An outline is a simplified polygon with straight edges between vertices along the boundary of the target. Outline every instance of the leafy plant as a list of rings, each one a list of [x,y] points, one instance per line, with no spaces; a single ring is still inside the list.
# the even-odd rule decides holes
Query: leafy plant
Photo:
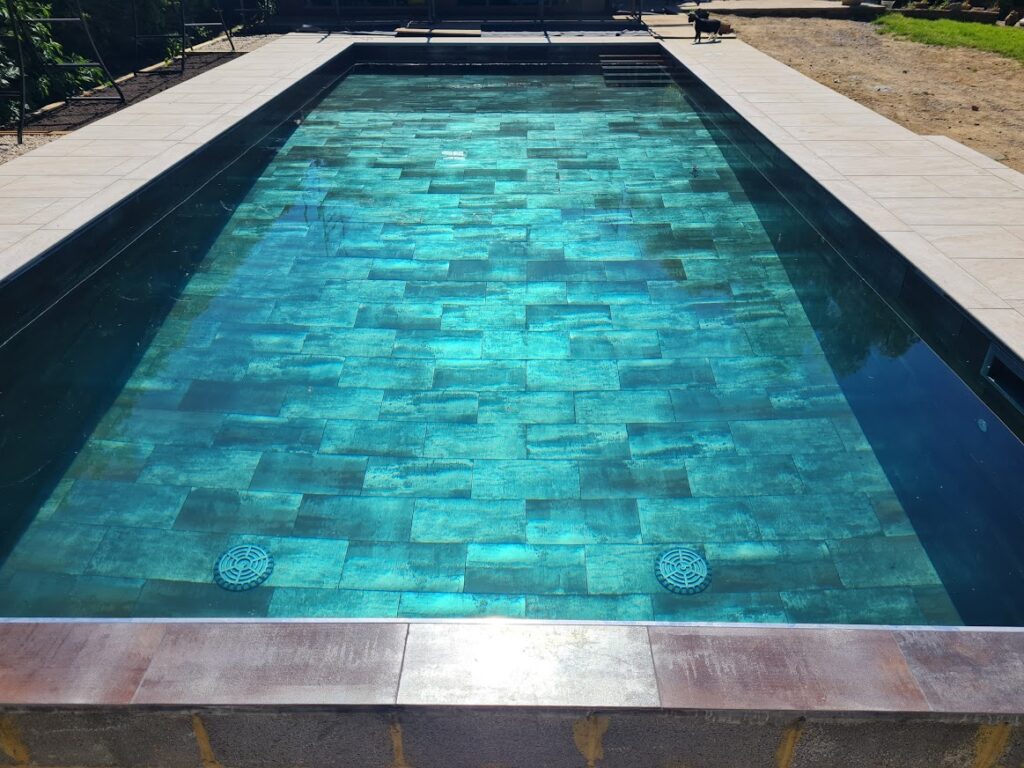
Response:
[[[96,74],[85,70],[59,70],[47,65],[69,60],[60,41],[54,37],[52,26],[45,23],[22,22],[22,29],[32,38],[30,43],[22,42],[22,49],[28,74],[26,100],[30,109],[38,108],[49,101],[77,91],[91,83]],[[51,4],[42,0],[0,0],[0,72],[0,89],[16,89],[20,87],[18,80],[17,44],[14,38],[15,25],[11,15],[12,7],[20,19],[47,17],[51,15]],[[17,99],[3,99],[0,103],[0,121],[5,123],[17,118]]]

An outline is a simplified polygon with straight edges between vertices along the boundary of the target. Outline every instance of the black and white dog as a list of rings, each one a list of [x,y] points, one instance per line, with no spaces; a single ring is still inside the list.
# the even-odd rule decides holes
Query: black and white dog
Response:
[[[695,32],[695,43],[701,42],[703,32],[707,33],[710,39],[717,38],[720,33],[722,24],[720,20],[712,20],[708,18],[708,12],[703,10],[698,10],[688,14],[689,21],[694,24]]]

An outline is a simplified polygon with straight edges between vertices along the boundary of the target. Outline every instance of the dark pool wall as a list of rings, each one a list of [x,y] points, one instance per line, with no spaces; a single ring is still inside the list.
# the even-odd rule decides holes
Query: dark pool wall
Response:
[[[770,235],[846,397],[965,624],[1024,625],[1024,501],[1020,488],[1024,466],[1024,422],[1018,409],[982,375],[982,366],[992,341],[977,324],[901,256],[707,88],[690,90]],[[780,214],[780,194],[806,218],[802,223]],[[862,290],[865,279],[875,292]]]

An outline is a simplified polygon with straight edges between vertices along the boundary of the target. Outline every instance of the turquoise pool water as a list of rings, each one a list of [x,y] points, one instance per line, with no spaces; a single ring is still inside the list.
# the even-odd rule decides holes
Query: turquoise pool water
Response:
[[[610,88],[599,75],[354,75],[348,76],[300,122],[233,212],[59,482],[49,490],[0,571],[0,614],[113,616],[522,616],[543,618],[960,623],[960,617],[841,385],[830,362],[765,223],[703,120],[679,88]],[[264,586],[227,593],[212,582],[213,562],[236,543],[257,543],[271,552],[276,568]],[[670,594],[655,579],[656,556],[674,544],[703,553],[713,568],[712,588],[692,597]],[[884,355],[870,342],[856,368],[924,346],[894,319],[897,351]]]

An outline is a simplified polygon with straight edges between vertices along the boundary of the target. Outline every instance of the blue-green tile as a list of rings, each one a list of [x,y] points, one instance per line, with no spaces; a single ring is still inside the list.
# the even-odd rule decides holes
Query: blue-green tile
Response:
[[[192,488],[172,524],[175,529],[207,532],[269,534],[286,534],[292,531],[302,498],[301,494],[263,492],[213,488]]]
[[[352,542],[349,546],[341,582],[341,588],[395,591],[456,592],[462,591],[466,558],[466,544],[376,543]]]
[[[577,463],[573,461],[525,460],[476,460],[473,467],[472,497],[480,499],[500,499],[549,498],[553,499],[578,498],[580,494],[580,472]]]
[[[828,544],[837,567],[843,585],[850,588],[867,587],[921,586],[936,586],[941,583],[923,546],[916,536],[884,536],[879,535],[833,541]]]
[[[400,421],[462,423],[472,423],[476,421],[481,396],[474,392],[443,391],[443,392],[388,391],[384,396],[379,408],[380,419]]]
[[[362,487],[368,459],[358,457],[336,456],[268,452],[263,454],[252,478],[251,490],[260,490],[299,493],[358,493]]]
[[[526,597],[522,595],[500,595],[416,592],[404,592],[398,610],[398,616],[411,618],[484,617],[483,616],[521,618],[526,616]]]
[[[345,540],[316,538],[301,538],[297,536],[253,535],[234,535],[229,542],[229,546],[243,544],[256,545],[264,548],[274,559],[274,570],[265,584],[269,587],[336,588],[339,583],[349,544]]]
[[[422,452],[423,457],[454,459],[519,459],[526,458],[526,427],[518,424],[493,423],[481,424],[431,424],[426,429],[426,437]]]
[[[345,454],[369,456],[412,457],[422,455],[427,426],[414,422],[392,421],[340,421],[330,420],[326,424],[320,449],[321,454]]]
[[[324,431],[324,421],[317,419],[290,418],[267,416],[251,416],[230,414],[226,416],[214,439],[214,445],[218,447],[241,449],[255,451],[272,451],[313,452],[319,448]]]
[[[67,472],[65,477],[96,480],[132,482],[137,479],[154,447],[145,443],[120,442],[95,439],[89,441],[78,454]]]
[[[654,617],[650,596],[646,595],[526,595],[526,617],[535,619],[623,621],[651,621]]]
[[[29,527],[5,562],[5,570],[45,571],[76,575],[86,573],[95,554],[107,532],[105,527],[55,521],[36,522]]]
[[[127,482],[116,482],[100,480],[78,479],[70,489],[51,519],[61,522],[103,526],[136,526],[154,528],[171,528],[189,492],[189,488],[175,485],[150,485]]]
[[[626,428],[620,425],[602,424],[535,424],[527,427],[526,451],[530,459],[624,459],[630,456],[628,437]]]
[[[294,530],[297,535],[320,538],[334,538],[367,541],[409,541],[415,500],[408,498],[388,498],[311,494],[306,494],[302,499],[294,524]]]
[[[223,448],[194,448],[179,446],[157,446],[149,457],[145,468],[140,475],[139,482],[144,484],[233,488],[243,489],[248,487],[262,455],[258,452]]]
[[[371,457],[367,466],[362,491],[366,495],[469,498],[473,483],[473,463],[462,460],[423,459],[387,459]]]
[[[439,499],[416,499],[412,523],[411,540],[419,542],[517,542],[526,540],[526,524],[525,502],[521,500]]]
[[[632,499],[612,499],[550,500],[544,499],[526,501],[527,526],[526,533],[528,543],[538,544],[641,543],[641,533],[636,501]]]
[[[464,591],[476,593],[553,594],[586,592],[586,561],[583,547],[503,543],[499,544],[472,544],[468,545]]]
[[[516,424],[570,423],[575,420],[574,402],[572,392],[483,392],[479,399],[479,422],[484,423],[510,422]]]
[[[846,449],[831,420],[827,419],[767,419],[752,421],[734,421],[730,423],[733,441],[739,454],[800,454],[804,453],[827,454]]]
[[[784,495],[799,494],[805,492],[805,486],[793,458],[785,455],[762,455],[758,456],[728,456],[685,459],[692,496],[704,497]]]
[[[746,499],[657,498],[653,499],[640,499],[638,503],[640,524],[644,543],[660,543],[690,546],[707,542],[734,542],[755,541],[761,538],[755,515],[752,510],[757,508],[761,499],[750,500]]]
[[[273,590],[267,615],[274,618],[390,618],[398,616],[398,608],[401,592],[341,589],[295,588],[282,587]]]
[[[688,497],[690,493],[687,466],[680,461],[639,459],[616,461],[580,461],[580,489],[582,498]]]

